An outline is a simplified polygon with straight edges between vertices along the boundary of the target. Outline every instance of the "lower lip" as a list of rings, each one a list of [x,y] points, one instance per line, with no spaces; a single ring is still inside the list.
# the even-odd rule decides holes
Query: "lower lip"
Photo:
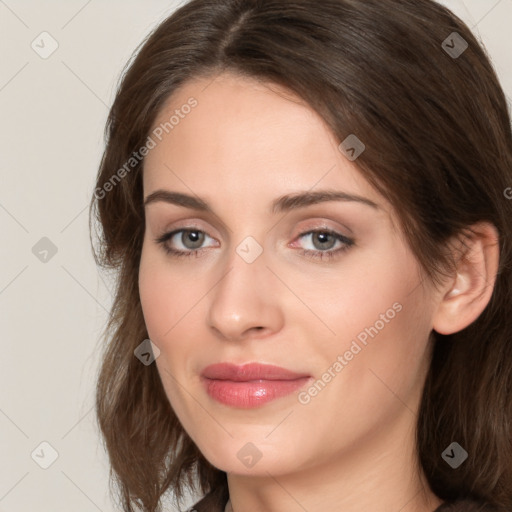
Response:
[[[209,396],[221,403],[234,407],[245,408],[255,408],[281,397],[291,394],[309,381],[310,377],[306,377],[293,380],[263,380],[239,382],[224,380],[219,380],[203,378],[204,385]]]

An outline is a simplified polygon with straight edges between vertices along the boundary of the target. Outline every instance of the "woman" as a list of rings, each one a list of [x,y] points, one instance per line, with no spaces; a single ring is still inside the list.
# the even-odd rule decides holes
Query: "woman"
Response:
[[[389,511],[503,511],[512,509],[512,368],[511,237],[512,135],[505,97],[487,56],[468,28],[448,10],[430,0],[192,0],[163,21],[144,43],[123,78],[109,116],[106,146],[90,210],[100,225],[97,263],[117,271],[116,297],[105,335],[107,343],[97,389],[97,413],[123,510],[157,511],[167,490],[179,503],[186,489],[206,494],[193,508],[198,511]]]

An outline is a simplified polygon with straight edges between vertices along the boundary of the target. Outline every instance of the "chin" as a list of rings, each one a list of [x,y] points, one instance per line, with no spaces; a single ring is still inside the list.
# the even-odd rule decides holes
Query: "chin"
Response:
[[[258,433],[240,438],[228,438],[225,442],[211,443],[207,446],[198,446],[203,455],[214,467],[231,474],[235,474],[268,477],[268,473],[275,474],[286,473],[296,467],[296,462],[288,461],[286,454],[278,448],[282,443],[277,437],[271,442],[267,440],[261,442],[257,440],[262,439],[269,433],[266,427],[264,432]],[[294,456],[291,450],[290,459]],[[252,438],[254,441],[248,440]]]

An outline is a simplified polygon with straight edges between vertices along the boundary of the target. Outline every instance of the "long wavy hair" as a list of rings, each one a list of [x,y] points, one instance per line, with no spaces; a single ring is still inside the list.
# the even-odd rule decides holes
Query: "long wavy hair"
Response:
[[[100,339],[104,348],[97,382],[96,409],[98,423],[110,461],[110,482],[124,511],[158,512],[168,490],[179,504],[185,491],[210,493],[213,503],[225,503],[228,493],[226,473],[210,465],[187,434],[170,406],[155,364],[143,365],[134,355],[135,348],[148,336],[139,299],[138,274],[145,224],[142,190],[143,159],[139,151],[147,142],[155,119],[167,98],[191,79],[230,72],[285,86],[307,102],[322,117],[340,142],[353,133],[367,146],[354,164],[371,185],[392,203],[406,239],[427,277],[437,285],[443,272],[454,267],[446,247],[451,237],[467,234],[472,223],[489,220],[499,232],[500,265],[490,302],[477,320],[459,332],[445,336],[432,331],[433,351],[417,421],[416,438],[418,460],[435,495],[446,501],[464,498],[480,499],[512,511],[512,200],[512,144],[511,123],[505,96],[486,51],[463,22],[449,10],[431,0],[191,0],[169,15],[139,46],[121,76],[105,130],[106,144],[89,210],[94,258],[100,268],[115,273],[115,293],[111,314]],[[455,440],[470,454],[467,460],[455,471],[440,455]]]

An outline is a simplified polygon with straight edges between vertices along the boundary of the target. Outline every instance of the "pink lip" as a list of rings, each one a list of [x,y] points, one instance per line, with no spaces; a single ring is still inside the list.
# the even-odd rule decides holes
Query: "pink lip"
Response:
[[[203,369],[201,375],[206,378],[220,380],[228,380],[240,382],[245,382],[253,380],[293,380],[305,377],[309,377],[309,375],[304,373],[300,374],[277,366],[257,363],[251,363],[239,366],[229,363],[220,363],[210,365]]]
[[[254,408],[291,393],[305,384],[311,377],[310,375],[297,373],[277,366],[255,363],[239,366],[228,363],[221,363],[207,366],[200,375],[206,390],[210,397],[226,405],[243,408]]]

